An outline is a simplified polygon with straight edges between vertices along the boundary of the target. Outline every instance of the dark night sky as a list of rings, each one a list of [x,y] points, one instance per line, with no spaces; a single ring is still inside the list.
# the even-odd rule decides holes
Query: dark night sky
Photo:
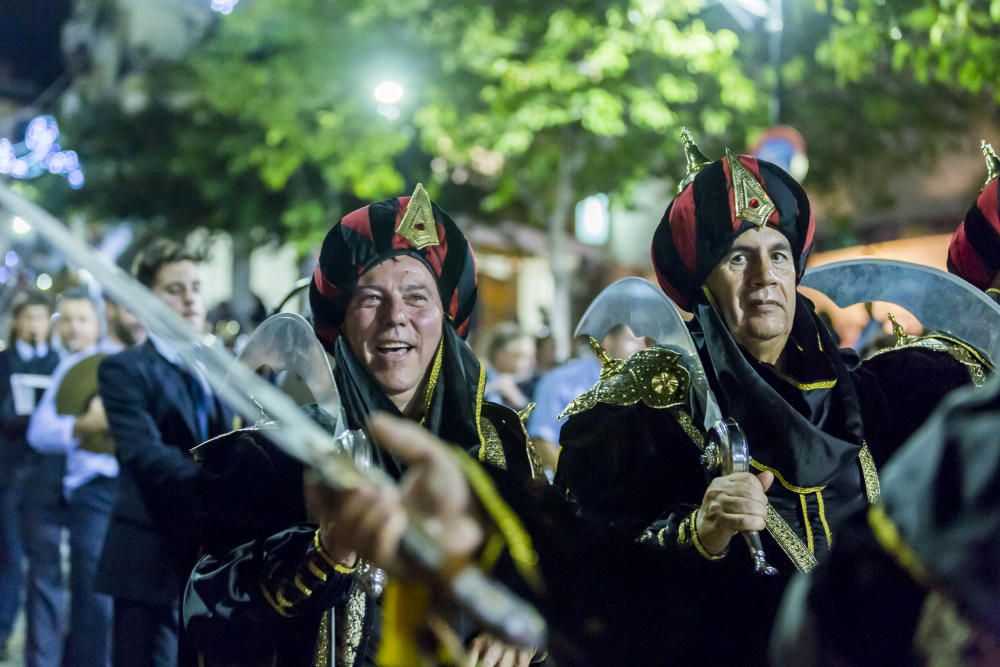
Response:
[[[21,102],[31,102],[37,95],[58,78],[63,69],[60,45],[61,27],[71,10],[71,0],[1,0],[0,5],[0,98],[6,98]]]

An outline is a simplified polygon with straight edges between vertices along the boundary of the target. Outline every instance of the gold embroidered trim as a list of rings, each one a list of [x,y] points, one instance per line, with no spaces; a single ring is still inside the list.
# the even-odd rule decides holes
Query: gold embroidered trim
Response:
[[[785,520],[784,520],[770,504],[767,509],[765,520],[767,530],[798,570],[804,572],[810,572],[817,564],[815,557]],[[690,415],[682,409],[671,409],[670,412],[679,423],[683,431],[687,434],[700,450],[704,450],[704,437],[698,429],[693,425]]]
[[[337,667],[351,667],[356,663],[358,652],[362,639],[367,603],[367,597],[363,589],[355,586],[348,599],[346,607],[340,615],[341,619],[337,625],[339,638],[336,663]]]
[[[506,459],[502,443],[495,427],[492,422],[485,418],[481,418],[480,432],[482,433],[482,444],[479,451],[479,460],[505,470],[507,469]]]
[[[517,412],[520,428],[525,440],[525,446],[532,479],[538,481],[546,480],[544,465],[535,445],[526,428],[526,421],[537,405],[535,402],[530,402],[526,407]]]
[[[837,383],[837,379],[825,380],[817,381],[809,383],[801,383],[790,376],[773,369],[773,372],[782,380],[796,388],[803,391],[809,391],[819,389],[826,389],[833,388]]]
[[[819,564],[815,557],[794,531],[773,507],[769,505],[766,512],[765,521],[767,529],[772,536],[798,570],[802,572],[809,572]]]
[[[356,572],[357,566],[351,567],[344,566],[333,559],[323,546],[320,537],[320,530],[318,527],[313,536],[313,551],[321,557],[323,561],[337,572],[341,574],[351,574]]]
[[[530,536],[516,514],[501,497],[489,475],[459,447],[454,447],[455,458],[461,467],[470,486],[494,524],[504,538],[508,550],[521,577],[537,592],[541,592],[544,588],[538,568],[538,556]]]
[[[815,547],[813,534],[809,516],[806,495],[799,494],[800,503],[802,512],[804,529],[806,534],[806,545],[810,553],[815,553]]]
[[[897,337],[897,343],[892,347],[879,350],[870,355],[867,359],[904,349],[919,348],[945,352],[965,367],[974,386],[980,387],[985,383],[987,373],[992,373],[995,369],[993,362],[973,347],[958,339],[942,333],[935,333],[918,337],[904,334],[899,326],[894,321],[894,331]]]
[[[729,166],[733,190],[734,206],[734,218],[748,221],[760,228],[766,225],[769,217],[777,209],[764,189],[749,170],[743,166],[736,155],[726,148],[726,159]]]
[[[327,610],[322,614],[320,626],[313,658],[313,667],[329,667],[331,651],[330,644],[330,619],[331,611]]]
[[[694,425],[691,417],[686,411],[679,409],[675,409],[670,411],[678,422],[685,433],[696,445],[700,450],[704,450],[704,436]]]
[[[414,249],[421,250],[426,247],[440,244],[431,201],[422,184],[418,183],[408,202],[407,209],[395,233],[406,239]]]
[[[328,574],[320,568],[311,560],[307,560],[306,564],[309,571],[321,581],[325,583],[328,579]]]
[[[279,603],[263,583],[261,583],[260,588],[265,599],[272,608],[280,615],[284,617],[291,617],[287,610],[292,606],[284,599],[285,605],[283,606]]]
[[[421,426],[425,425],[426,420],[429,413],[434,391],[438,382],[443,358],[444,337],[442,336],[432,365],[425,390],[423,410],[423,414],[419,422]]]
[[[312,589],[308,588],[302,580],[300,575],[297,573],[293,579],[293,583],[296,588],[306,597],[310,597],[313,593]]]
[[[867,499],[870,504],[875,504],[880,498],[880,483],[876,465],[867,444],[863,442],[858,458],[864,480]]]
[[[817,491],[816,494],[819,516],[821,523],[823,527],[828,548],[832,547],[832,533],[825,515],[825,504],[821,491]]]
[[[688,525],[688,519],[686,518],[678,525],[678,531],[676,540],[678,545],[688,545],[691,541],[690,531]]]
[[[477,428],[477,434],[481,445],[480,454],[481,458],[483,455],[483,448],[485,445],[482,428],[482,407],[484,399],[486,372],[485,366],[481,365],[479,378],[476,392],[475,421]]]
[[[713,554],[707,551],[700,539],[696,525],[698,509],[696,509],[687,519],[690,529],[691,542],[698,553],[704,558],[711,561],[715,561],[723,559],[728,554],[728,546],[721,554]]]
[[[920,561],[917,555],[899,532],[897,527],[884,511],[881,505],[873,505],[868,512],[868,523],[872,530],[873,535],[884,551],[891,555],[895,561],[919,583],[926,584],[929,578],[928,571]]]
[[[480,556],[480,568],[487,573],[491,572],[502,554],[505,544],[502,534],[494,529],[487,540]]]
[[[780,472],[776,469],[763,464],[751,458],[751,466],[759,470],[771,472],[783,487],[798,494],[809,494],[824,490],[826,486],[806,487],[802,487],[794,485],[788,482]]]
[[[602,368],[600,379],[596,384],[571,402],[557,417],[561,419],[584,412],[601,403],[619,406],[629,406],[641,401],[650,407],[661,409],[687,405],[690,373],[679,361],[681,355],[671,350],[655,346],[639,350],[626,360],[614,359]]]

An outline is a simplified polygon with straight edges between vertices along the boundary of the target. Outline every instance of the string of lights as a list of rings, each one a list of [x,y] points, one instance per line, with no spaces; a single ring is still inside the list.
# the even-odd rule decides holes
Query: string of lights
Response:
[[[58,124],[52,116],[44,115],[33,118],[28,124],[23,142],[15,143],[6,138],[0,138],[0,175],[7,175],[17,179],[33,179],[45,173],[64,176],[71,188],[76,189],[83,187],[85,180],[77,153],[71,150],[63,150],[58,142],[60,134]]]

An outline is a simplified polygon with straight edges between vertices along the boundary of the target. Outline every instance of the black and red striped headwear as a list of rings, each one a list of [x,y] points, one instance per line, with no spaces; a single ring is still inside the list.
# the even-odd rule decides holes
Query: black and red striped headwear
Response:
[[[685,147],[688,154],[689,175],[682,184],[683,188],[669,205],[654,234],[651,251],[653,265],[661,288],[682,308],[690,311],[702,297],[702,284],[739,235],[753,227],[772,226],[789,240],[797,270],[797,279],[801,277],[813,240],[815,223],[809,200],[802,186],[778,166],[750,156],[728,153],[724,158],[711,162],[691,159],[692,154],[704,158],[685,133]]]
[[[323,243],[310,288],[310,299],[316,336],[330,352],[339,335],[351,295],[361,275],[389,258],[402,255],[414,257],[424,264],[435,278],[448,321],[463,339],[467,333],[477,294],[476,261],[472,248],[453,220],[428,197],[422,185],[418,185],[411,197],[398,197],[375,203],[348,214],[329,231]]]
[[[947,269],[983,291],[989,288],[1000,269],[1000,219],[998,201],[998,182],[997,173],[1000,169],[1000,161],[990,145],[983,142],[982,149],[986,158],[989,171],[989,179],[950,240],[947,262]]]

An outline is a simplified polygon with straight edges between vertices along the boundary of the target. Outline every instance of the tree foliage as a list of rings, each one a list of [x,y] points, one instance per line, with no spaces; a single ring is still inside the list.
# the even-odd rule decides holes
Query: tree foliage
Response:
[[[68,202],[102,215],[167,220],[179,228],[254,229],[312,244],[346,205],[405,192],[420,180],[464,207],[511,213],[539,224],[553,213],[560,163],[568,174],[573,198],[601,190],[616,196],[647,175],[676,176],[683,165],[677,138],[680,126],[691,125],[709,142],[744,144],[748,132],[766,120],[766,98],[741,65],[737,33],[707,26],[701,0],[640,0],[609,2],[482,2],[413,0],[335,3],[322,0],[246,0],[180,63],[165,64],[134,76],[145,102],[125,110],[117,97],[89,97],[67,124],[88,161],[88,186]],[[407,90],[392,121],[378,113],[371,89],[382,78],[398,78]]]
[[[481,216],[510,216],[536,224],[566,223],[575,200],[598,191],[627,200],[632,185],[648,177],[676,179],[684,165],[677,137],[680,126],[690,125],[708,155],[719,155],[723,147],[746,148],[755,131],[768,123],[768,104],[780,78],[769,60],[767,38],[760,23],[749,31],[734,22],[720,5],[702,0],[509,0],[371,0],[360,4],[316,0],[244,0],[181,61],[127,74],[129,94],[87,95],[63,127],[78,146],[87,170],[88,186],[65,197],[67,206],[101,216],[156,221],[182,232],[194,226],[245,232],[255,240],[278,237],[312,248],[335,218],[359,203],[406,192],[421,180],[451,209],[475,211]],[[806,185],[813,190],[830,187],[846,172],[857,171],[876,190],[886,167],[932,155],[940,142],[967,121],[967,110],[996,92],[998,43],[994,23],[1000,0],[983,3],[953,0],[901,4],[876,0],[821,0],[817,3],[786,3],[781,72],[782,118],[807,136],[812,167]],[[384,78],[398,79],[407,89],[391,119],[380,114],[371,89]]]
[[[1000,13],[1000,0],[942,0],[904,3],[886,2],[882,0],[855,0],[849,4],[842,0],[833,0],[830,11],[838,24],[832,31],[824,54],[836,68],[844,81],[855,81],[874,73],[888,61],[894,71],[910,71],[920,83],[936,82],[961,88],[972,93],[987,93],[996,101],[1000,101]]]

